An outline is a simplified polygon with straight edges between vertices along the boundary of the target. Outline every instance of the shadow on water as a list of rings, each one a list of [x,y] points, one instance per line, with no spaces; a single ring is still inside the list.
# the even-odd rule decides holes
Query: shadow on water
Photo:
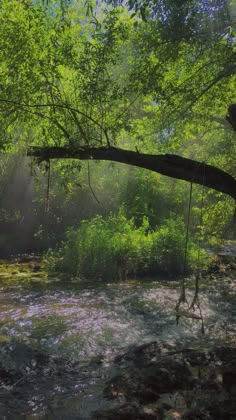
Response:
[[[0,417],[7,419],[73,419],[89,419],[93,411],[112,403],[103,398],[102,389],[111,372],[111,362],[116,355],[126,351],[134,346],[156,340],[167,343],[176,347],[186,345],[194,347],[203,347],[220,340],[230,342],[235,335],[235,319],[236,315],[235,296],[232,279],[222,282],[213,281],[205,286],[201,293],[202,310],[205,320],[206,336],[201,336],[199,323],[190,319],[182,320],[177,327],[175,317],[174,309],[179,293],[179,286],[177,282],[144,281],[128,281],[123,283],[79,285],[68,281],[50,280],[33,277],[24,282],[6,281],[1,285],[0,310],[1,314],[0,335],[0,370],[1,378]],[[189,294],[193,294],[190,281],[190,290]]]

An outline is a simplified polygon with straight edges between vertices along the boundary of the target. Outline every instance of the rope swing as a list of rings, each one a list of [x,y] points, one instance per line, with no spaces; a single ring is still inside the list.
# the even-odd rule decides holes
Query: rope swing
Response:
[[[203,224],[203,212],[204,192],[205,170],[205,165],[203,162],[203,184],[201,196],[201,203],[200,210],[201,208],[199,225],[200,227],[200,233],[198,243],[197,268],[195,275],[195,286],[194,295],[191,303],[188,302],[186,294],[185,274],[186,274],[188,254],[189,233],[190,227],[190,219],[192,203],[193,185],[192,181],[190,184],[189,201],[188,205],[187,220],[185,246],[183,268],[183,273],[181,281],[181,291],[180,296],[177,303],[175,307],[176,317],[177,326],[181,317],[189,318],[201,321],[201,331],[203,335],[205,331],[204,322],[199,297],[199,284],[201,279],[202,265],[201,251],[200,247],[201,243],[201,236]],[[199,314],[194,313],[195,309],[197,309]]]
[[[51,163],[49,158],[46,162],[45,168],[47,176],[47,184],[46,197],[45,208],[45,212],[48,213],[50,208],[50,190],[51,172]]]

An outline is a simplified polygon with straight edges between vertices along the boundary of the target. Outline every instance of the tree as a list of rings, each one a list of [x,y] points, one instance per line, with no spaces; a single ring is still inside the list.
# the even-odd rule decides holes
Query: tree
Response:
[[[206,129],[211,131],[223,128],[231,132],[228,136],[236,136],[225,119],[229,103],[236,103],[235,90],[235,56],[235,34],[225,19],[206,36],[206,16],[210,9],[205,2],[187,1],[184,10],[179,1],[155,2],[165,8],[162,16],[157,8],[151,9],[144,1],[140,17],[123,7],[105,6],[92,7],[90,2],[75,1],[68,5],[63,2],[60,8],[57,2],[44,3],[27,0],[3,0],[0,4],[0,97],[1,143],[2,151],[23,150],[30,156],[35,157],[40,161],[54,159],[87,159],[110,160],[138,166],[169,176],[197,183],[227,194],[236,200],[236,180],[229,167],[228,173],[224,171],[224,163],[218,167],[195,160],[199,154],[191,155],[191,144],[193,137],[198,138]],[[193,11],[198,2],[201,6],[194,21]],[[219,15],[224,9],[224,5],[215,9]],[[179,24],[181,18],[185,23],[181,31]],[[173,12],[177,7],[179,11],[175,20]]]

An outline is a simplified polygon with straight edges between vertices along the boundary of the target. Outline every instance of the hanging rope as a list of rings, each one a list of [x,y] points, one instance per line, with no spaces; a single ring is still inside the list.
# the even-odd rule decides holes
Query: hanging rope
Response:
[[[46,163],[47,180],[47,190],[46,195],[45,212],[47,213],[49,212],[50,196],[50,188],[51,172],[51,166],[50,161],[49,159]]]
[[[95,193],[92,187],[91,182],[90,169],[89,160],[87,163],[88,179],[88,184],[91,192],[94,198],[97,202],[99,205],[100,203],[100,202]]]
[[[178,312],[179,308],[182,303],[188,305],[188,302],[186,297],[185,276],[187,265],[188,244],[189,240],[190,219],[190,215],[192,202],[192,181],[190,184],[189,200],[187,216],[187,226],[186,233],[185,246],[184,257],[182,278],[181,285],[181,293],[178,301],[175,308],[175,311]],[[176,319],[177,324],[178,324],[180,316],[179,316],[177,312]]]
[[[204,163],[203,174],[203,185],[201,194],[200,217],[199,225],[200,229],[200,234],[198,240],[198,244],[197,265],[197,272],[195,278],[195,291],[194,296],[192,302],[190,306],[190,309],[194,309],[195,305],[200,302],[199,301],[198,297],[199,291],[199,282],[201,278],[202,265],[201,250],[201,241],[203,225],[203,214],[204,194],[205,174],[205,165]]]
[[[182,286],[181,294],[179,299],[175,308],[176,312],[176,323],[178,324],[180,317],[182,316],[193,319],[201,320],[201,331],[203,335],[205,331],[203,315],[202,314],[201,307],[199,299],[199,284],[201,277],[202,266],[201,249],[201,241],[203,221],[203,212],[204,196],[205,174],[205,163],[203,163],[203,184],[201,198],[201,203],[200,208],[201,208],[199,225],[200,229],[200,233],[198,241],[197,271],[195,277],[195,289],[193,298],[191,303],[189,306],[186,296],[185,280],[184,275],[186,271],[187,265],[188,244],[189,240],[190,214],[191,210],[192,198],[192,182],[190,188],[190,193],[188,210],[187,223],[186,235],[185,248],[183,271]],[[187,304],[188,308],[187,311],[179,310],[181,304]],[[190,310],[194,311],[196,306],[200,314],[198,315],[192,312],[189,312]]]
[[[198,310],[200,315],[201,323],[201,331],[203,335],[205,333],[204,320],[201,309],[201,306],[199,298],[199,284],[201,279],[202,265],[201,246],[201,242],[203,230],[203,214],[204,196],[205,174],[205,164],[203,163],[204,167],[203,168],[203,183],[201,197],[201,204],[200,209],[201,207],[200,218],[199,226],[200,228],[200,233],[198,241],[198,248],[197,267],[197,271],[195,277],[195,291],[192,302],[191,301],[190,309],[195,310],[196,306]]]

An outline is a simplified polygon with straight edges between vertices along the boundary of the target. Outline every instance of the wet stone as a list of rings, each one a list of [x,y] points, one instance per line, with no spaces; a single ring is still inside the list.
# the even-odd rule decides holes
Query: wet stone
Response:
[[[117,375],[110,379],[104,389],[104,394],[106,398],[117,402],[122,401],[119,407],[106,412],[102,411],[96,413],[98,419],[132,419],[153,418],[158,419],[173,418],[177,415],[183,420],[217,420],[235,420],[236,416],[236,365],[235,361],[236,353],[236,347],[218,347],[208,351],[197,351],[185,349],[167,351],[159,348],[157,343],[151,343],[136,348],[115,359],[115,363]],[[152,417],[145,417],[148,413]]]
[[[34,349],[27,345],[23,343],[15,342],[17,343],[11,343],[5,344],[0,347],[0,366],[1,380],[5,380],[14,381],[20,377],[24,375],[30,370],[41,369],[49,363],[49,358],[46,354]]]
[[[138,420],[136,419],[143,420],[161,420],[162,417],[159,416],[158,413],[153,410],[147,410],[147,412],[146,413],[144,408],[136,402],[132,402],[134,403],[129,403],[121,405],[120,407],[108,410],[102,410],[96,413],[94,413],[93,420],[115,420],[113,419],[120,420]]]

